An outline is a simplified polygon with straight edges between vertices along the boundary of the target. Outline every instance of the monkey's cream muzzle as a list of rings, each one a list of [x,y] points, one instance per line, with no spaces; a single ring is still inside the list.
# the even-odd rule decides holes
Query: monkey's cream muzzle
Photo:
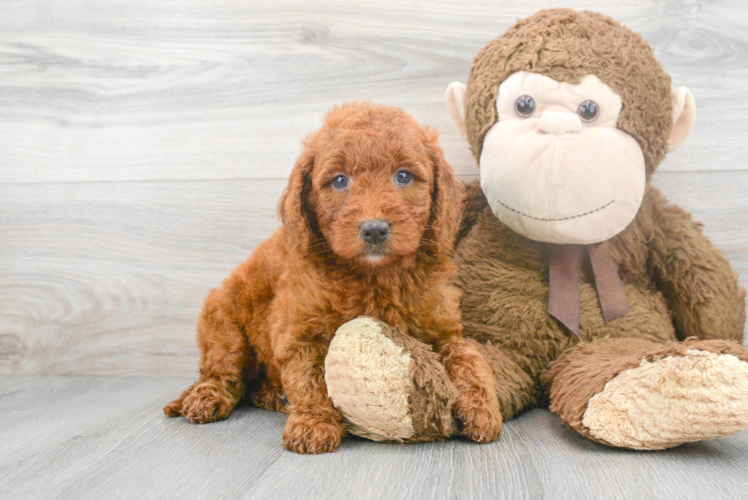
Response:
[[[646,180],[644,156],[636,140],[615,126],[621,107],[621,99],[611,88],[592,75],[585,76],[578,85],[557,82],[543,75],[521,72],[510,76],[499,88],[497,103],[499,120],[485,136],[480,161],[481,186],[495,215],[513,230],[533,240],[559,244],[591,244],[605,241],[621,231],[632,221],[641,204]],[[599,113],[593,122],[585,123],[577,113],[578,105],[587,100],[594,100]],[[519,116],[514,105],[520,96],[532,96],[536,107],[530,117]]]

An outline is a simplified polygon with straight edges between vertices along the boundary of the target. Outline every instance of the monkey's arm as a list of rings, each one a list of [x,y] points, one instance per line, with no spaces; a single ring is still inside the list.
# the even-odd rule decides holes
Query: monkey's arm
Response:
[[[465,184],[464,194],[462,204],[462,216],[459,229],[455,239],[455,247],[459,242],[468,233],[475,223],[479,215],[489,206],[481,188],[479,179]]]
[[[647,210],[651,219],[650,258],[652,275],[675,313],[674,320],[678,335],[682,339],[693,336],[703,339],[727,339],[742,342],[745,319],[745,291],[739,286],[736,274],[725,257],[702,232],[702,225],[692,220],[691,215],[676,204],[669,202],[659,190],[650,186],[647,190],[642,208]]]

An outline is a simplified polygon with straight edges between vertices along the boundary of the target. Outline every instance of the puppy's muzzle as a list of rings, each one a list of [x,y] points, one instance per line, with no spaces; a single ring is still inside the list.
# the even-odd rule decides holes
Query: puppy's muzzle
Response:
[[[390,225],[386,220],[380,219],[375,219],[371,220],[367,220],[361,223],[359,230],[361,237],[368,243],[376,245],[385,241],[390,233]]]

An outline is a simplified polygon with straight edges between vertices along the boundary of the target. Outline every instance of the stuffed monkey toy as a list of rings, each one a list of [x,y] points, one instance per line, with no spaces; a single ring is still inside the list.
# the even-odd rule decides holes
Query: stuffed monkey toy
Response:
[[[620,448],[662,449],[730,434],[748,428],[748,351],[742,346],[746,296],[724,256],[713,246],[687,212],[669,201],[649,181],[667,153],[682,144],[694,124],[695,103],[688,89],[671,90],[671,81],[642,37],[602,14],[555,9],[540,12],[516,24],[485,47],[474,60],[466,86],[455,82],[447,89],[447,111],[480,165],[480,184],[469,184],[455,256],[462,293],[462,321],[465,336],[473,341],[493,368],[500,408],[504,421],[531,407],[546,405],[570,428],[595,441]],[[352,432],[375,440],[412,441],[442,439],[459,431],[450,411],[455,397],[438,357],[426,346],[373,319],[360,318],[339,328],[326,359],[328,392]]]

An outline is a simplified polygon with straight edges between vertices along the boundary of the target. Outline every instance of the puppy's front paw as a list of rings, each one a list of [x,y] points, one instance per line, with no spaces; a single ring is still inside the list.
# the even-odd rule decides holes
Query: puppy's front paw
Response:
[[[503,421],[501,413],[497,405],[484,404],[480,406],[472,405],[459,411],[460,416],[463,423],[463,428],[461,434],[474,441],[480,443],[487,443],[496,440],[501,434]]]
[[[194,423],[206,423],[226,419],[236,405],[237,401],[229,392],[215,384],[210,382],[204,382],[198,384],[191,388],[188,394],[181,400],[180,414]],[[178,400],[166,406],[165,411],[176,411]]]
[[[343,429],[339,422],[322,420],[299,413],[294,413],[289,416],[284,429],[283,442],[286,449],[301,454],[315,454],[333,452],[337,450],[340,445],[343,434]]]
[[[458,391],[458,396],[454,406],[457,418],[464,425],[461,434],[476,442],[483,443],[491,442],[500,436],[502,428],[502,417],[495,387],[495,375],[491,367],[478,351],[475,345],[464,339],[460,338],[444,346],[441,355],[450,377]]]
[[[183,400],[182,396],[166,405],[163,409],[164,412],[167,417],[174,417],[181,416],[181,413]]]

